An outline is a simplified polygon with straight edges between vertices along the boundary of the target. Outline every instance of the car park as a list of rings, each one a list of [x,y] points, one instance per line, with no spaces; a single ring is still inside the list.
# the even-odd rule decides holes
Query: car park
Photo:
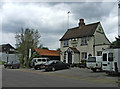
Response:
[[[48,62],[44,64],[43,69],[45,69],[45,71],[53,71],[62,69],[66,69],[70,68],[70,64],[62,62],[58,60],[50,60],[52,61],[48,61]]]
[[[33,58],[30,64],[30,66],[36,70],[39,69],[41,69],[41,66],[47,62],[51,60],[48,58],[40,57],[42,58]]]
[[[20,67],[20,62],[16,61],[11,61],[9,62],[8,62],[4,64],[4,68],[9,68],[14,69],[15,68],[19,69]]]

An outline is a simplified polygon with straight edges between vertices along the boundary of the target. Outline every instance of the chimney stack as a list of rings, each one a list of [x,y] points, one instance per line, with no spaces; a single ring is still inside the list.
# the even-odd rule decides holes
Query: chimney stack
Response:
[[[79,19],[79,27],[84,26],[85,25],[84,20],[85,19]]]

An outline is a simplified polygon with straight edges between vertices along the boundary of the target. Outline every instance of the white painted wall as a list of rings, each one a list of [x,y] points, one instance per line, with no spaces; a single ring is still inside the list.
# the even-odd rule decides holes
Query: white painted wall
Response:
[[[108,39],[107,39],[105,35],[102,27],[101,24],[99,24],[94,34],[95,35],[87,38],[90,39],[86,42],[88,42],[88,45],[81,46],[81,38],[77,38],[77,39],[76,43],[78,44],[72,44],[74,43],[70,38],[69,41],[69,47],[64,47],[64,41],[61,41],[61,49],[62,55],[60,56],[60,60],[63,61],[64,57],[65,56],[63,56],[65,51],[70,47],[77,46],[75,47],[78,51],[79,49],[80,55],[79,53],[79,58],[78,57],[78,55],[76,54],[74,54],[73,60],[76,60],[74,62],[77,62],[75,63],[79,62],[79,60],[76,59],[78,59],[80,58],[80,61],[81,61],[81,53],[83,52],[87,52],[87,58],[89,54],[90,54],[94,55],[94,51],[93,46],[95,41],[95,45],[97,45],[99,46],[95,46],[95,56],[97,56],[97,51],[102,51],[102,49],[104,49],[108,48],[110,43]],[[105,44],[103,43],[107,44],[109,45],[99,45],[100,44]],[[98,29],[101,28],[101,30]],[[104,34],[101,34],[102,33]]]
[[[7,55],[8,57],[8,61],[12,61],[19,60],[19,58],[17,54],[11,54],[1,53],[0,51],[0,59],[3,61],[7,62]]]

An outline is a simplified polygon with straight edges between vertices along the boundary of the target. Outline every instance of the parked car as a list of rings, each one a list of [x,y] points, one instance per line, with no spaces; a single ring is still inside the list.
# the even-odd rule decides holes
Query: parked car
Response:
[[[30,64],[30,66],[36,70],[39,69],[41,69],[41,66],[47,62],[51,60],[48,58],[40,57],[42,58],[33,58]]]
[[[4,64],[4,68],[9,68],[14,69],[15,68],[19,69],[20,67],[20,62],[16,61],[10,61],[12,62],[8,62]]]
[[[93,72],[97,72],[95,71],[98,70],[102,71],[102,56],[93,56],[89,57],[86,64],[87,64],[87,68],[91,69]]]
[[[43,69],[45,69],[45,71],[53,71],[62,69],[66,69],[70,68],[70,64],[66,63],[56,60],[50,60],[52,61],[48,61],[48,62],[44,64]]]

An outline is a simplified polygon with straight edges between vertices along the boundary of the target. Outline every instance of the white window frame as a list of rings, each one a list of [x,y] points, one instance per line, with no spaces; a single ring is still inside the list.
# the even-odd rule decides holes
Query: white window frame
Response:
[[[64,42],[64,46],[68,46],[69,44],[69,40],[65,40]]]
[[[102,51],[97,51],[97,56],[102,56]],[[98,55],[99,54],[101,55]]]
[[[85,37],[81,38],[81,45],[88,45],[88,41],[87,43],[88,39],[88,37]]]
[[[82,52],[81,55],[81,59],[83,60],[87,59],[87,52]]]

